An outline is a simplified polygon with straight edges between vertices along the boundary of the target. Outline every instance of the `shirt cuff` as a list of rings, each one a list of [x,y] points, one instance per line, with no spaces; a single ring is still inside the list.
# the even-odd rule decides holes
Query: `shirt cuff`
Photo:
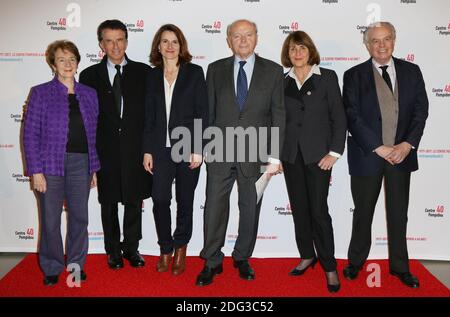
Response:
[[[330,151],[329,154],[330,155],[337,158],[340,158],[342,156],[340,154],[332,151]]]
[[[269,157],[268,160],[269,163],[274,164],[279,164],[281,163],[280,160],[275,158]]]

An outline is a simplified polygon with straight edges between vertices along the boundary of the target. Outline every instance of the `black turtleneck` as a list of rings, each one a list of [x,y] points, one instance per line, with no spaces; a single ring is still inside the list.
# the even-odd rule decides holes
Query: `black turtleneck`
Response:
[[[68,94],[69,106],[69,120],[68,139],[66,148],[66,152],[71,153],[87,153],[88,151],[87,139],[84,125],[79,107],[79,103],[77,99],[75,94]]]

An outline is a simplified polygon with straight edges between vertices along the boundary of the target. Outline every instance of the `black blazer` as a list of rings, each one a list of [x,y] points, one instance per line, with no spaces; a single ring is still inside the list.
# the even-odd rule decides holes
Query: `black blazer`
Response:
[[[107,55],[101,62],[91,66],[82,71],[79,78],[80,82],[94,88],[97,92],[99,103],[99,113],[97,131],[97,149],[102,168],[98,173],[98,195],[100,203],[129,202],[135,202],[149,197],[151,190],[151,175],[144,170],[142,163],[142,138],[144,123],[144,102],[147,74],[151,68],[147,65],[127,59],[127,64],[123,69],[122,81],[123,101],[123,114],[121,119],[115,105],[114,96],[107,69]]]
[[[371,58],[365,62],[348,69],[344,74],[343,98],[347,116],[349,129],[348,146],[348,159],[350,175],[365,176],[375,175],[381,171],[385,160],[372,151],[382,145],[382,130],[381,113],[378,101]],[[399,97],[398,101],[399,105],[398,121],[395,139],[395,144],[406,141],[414,147],[402,163],[395,165],[400,169],[407,172],[418,170],[417,150],[425,126],[425,122],[428,115],[428,100],[422,75],[418,65],[394,58]]]
[[[342,154],[345,146],[346,130],[346,118],[337,76],[333,70],[320,68],[321,75],[314,74],[305,82],[299,92],[295,80],[286,74],[285,79],[286,132],[285,141],[282,154],[282,160],[294,164],[298,151],[298,147],[300,147],[305,164],[316,163],[331,151]]]
[[[194,148],[195,143],[194,136],[194,119],[202,119],[202,134],[208,123],[208,104],[206,84],[202,67],[198,65],[190,63],[185,63],[180,65],[179,71],[172,97],[169,124],[169,130],[170,134],[175,127],[185,127],[190,131],[191,137],[191,149],[188,154],[193,153],[202,154],[202,140],[197,140],[199,147]],[[164,86],[164,72],[162,67],[155,67],[149,74],[148,82],[150,83],[146,92],[145,105],[145,124],[143,142],[143,153],[148,153],[157,156],[166,148],[167,126],[167,121]],[[172,147],[178,140],[170,138]]]

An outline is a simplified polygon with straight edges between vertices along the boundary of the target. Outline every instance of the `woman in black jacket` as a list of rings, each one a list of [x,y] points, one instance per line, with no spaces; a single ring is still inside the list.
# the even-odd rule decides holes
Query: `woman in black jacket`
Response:
[[[288,274],[296,276],[303,274],[309,267],[313,267],[319,259],[326,273],[327,287],[330,292],[337,292],[340,287],[334,254],[334,242],[332,222],[328,210],[327,199],[332,167],[344,151],[346,132],[346,119],[337,77],[334,71],[319,67],[320,59],[319,54],[312,40],[305,32],[297,31],[290,34],[285,40],[282,50],[282,64],[286,67],[292,67],[285,77],[286,133],[282,156],[283,168],[295,226],[296,242],[303,261]]]
[[[172,271],[173,275],[178,275],[185,271],[185,260],[187,245],[192,235],[193,203],[195,189],[197,185],[202,159],[202,145],[195,147],[193,142],[194,130],[194,119],[200,119],[206,126],[208,109],[206,84],[202,68],[197,65],[190,63],[192,57],[189,53],[186,40],[181,30],[173,24],[165,24],[158,30],[153,40],[150,57],[150,61],[155,67],[150,74],[148,91],[146,97],[146,110],[144,136],[144,158],[143,163],[146,170],[153,174],[153,184],[152,195],[154,216],[161,253],[157,266],[157,272],[164,272],[168,270],[172,259],[172,255],[175,250]],[[171,137],[172,131],[178,127],[182,127],[190,132],[191,148],[187,156],[180,160],[172,149],[177,140]],[[172,195],[172,184],[174,179],[177,205],[176,227],[172,236],[170,207]]]

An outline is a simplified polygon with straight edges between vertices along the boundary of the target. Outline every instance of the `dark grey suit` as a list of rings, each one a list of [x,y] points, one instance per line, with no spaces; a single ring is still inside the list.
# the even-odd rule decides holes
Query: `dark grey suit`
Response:
[[[238,236],[232,256],[236,261],[247,260],[252,254],[256,240],[261,201],[257,205],[255,183],[261,174],[261,165],[267,163],[267,158],[258,158],[258,162],[251,162],[247,159],[243,162],[238,162],[235,155],[234,160],[230,162],[207,162],[207,178],[206,201],[204,219],[204,247],[200,255],[206,259],[207,267],[215,267],[221,263],[224,255],[221,250],[224,244],[229,214],[229,198],[235,180],[238,184],[239,208],[240,212]],[[283,70],[281,66],[271,61],[255,56],[255,62],[244,110],[240,111],[236,99],[234,77],[234,56],[214,62],[209,65],[207,73],[207,82],[209,105],[209,125],[217,127],[223,131],[224,137],[226,127],[241,127],[245,129],[249,127],[279,127],[279,146],[284,143],[285,117],[283,80]],[[281,153],[281,149],[271,149],[268,144],[268,156],[275,158],[279,158],[277,153]],[[247,143],[244,150],[248,153],[249,147]],[[223,144],[225,148],[226,137]]]

